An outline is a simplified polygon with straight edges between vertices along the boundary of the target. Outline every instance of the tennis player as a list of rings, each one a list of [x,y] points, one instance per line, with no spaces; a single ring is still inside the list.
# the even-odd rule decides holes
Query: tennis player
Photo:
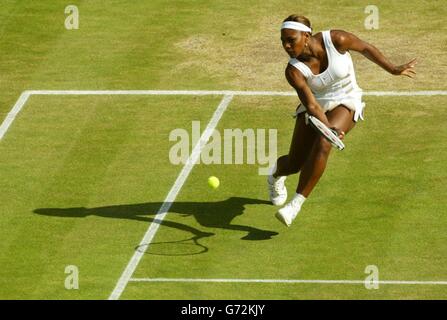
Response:
[[[307,122],[308,114],[316,117],[327,126],[335,130],[341,140],[353,128],[359,119],[363,120],[363,113],[362,90],[357,84],[352,60],[349,51],[357,51],[393,75],[402,75],[413,78],[415,74],[414,67],[416,63],[416,58],[403,65],[395,66],[374,46],[360,39],[351,33],[340,30],[328,30],[312,35],[311,23],[305,16],[292,15],[285,19],[281,27],[281,39],[283,47],[290,57],[285,73],[286,78],[290,85],[296,90],[301,102],[296,111],[296,123],[291,142],[289,153],[278,158],[268,177],[268,184],[270,200],[274,205],[283,206],[287,200],[287,191],[284,183],[287,176],[300,172],[299,182],[292,200],[276,212],[276,217],[288,227],[296,217],[305,201],[323,174],[331,149],[331,144],[321,135],[316,132]]]

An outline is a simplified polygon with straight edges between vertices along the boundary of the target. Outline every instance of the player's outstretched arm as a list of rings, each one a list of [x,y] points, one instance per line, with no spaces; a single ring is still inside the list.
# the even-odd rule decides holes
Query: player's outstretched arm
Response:
[[[393,75],[403,75],[412,78],[416,75],[414,68],[417,63],[416,59],[412,59],[410,62],[400,65],[394,65],[374,46],[358,38],[358,37],[351,33],[340,30],[334,30],[333,37],[333,41],[338,50],[343,53],[349,50],[357,51],[367,58],[381,67]]]

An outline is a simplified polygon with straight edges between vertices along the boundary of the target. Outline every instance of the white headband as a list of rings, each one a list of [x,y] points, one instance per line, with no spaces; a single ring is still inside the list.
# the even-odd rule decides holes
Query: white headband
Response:
[[[305,32],[312,32],[312,29],[305,25],[301,23],[293,21],[287,21],[282,24],[281,29],[292,29]]]

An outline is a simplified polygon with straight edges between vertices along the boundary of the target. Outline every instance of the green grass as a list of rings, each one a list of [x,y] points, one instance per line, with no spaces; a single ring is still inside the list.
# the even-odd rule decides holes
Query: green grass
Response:
[[[273,218],[276,208],[266,203],[265,177],[257,175],[258,165],[196,165],[133,276],[138,278],[165,277],[300,279],[364,279],[366,265],[378,265],[381,280],[447,280],[445,179],[446,97],[366,97],[366,119],[347,136],[344,152],[333,151],[326,171],[294,225],[287,230]],[[380,30],[367,31],[363,27],[365,1],[323,1],[311,6],[301,1],[233,1],[147,1],[129,2],[74,1],[80,11],[80,30],[64,30],[66,1],[4,1],[0,9],[0,119],[4,118],[22,91],[32,89],[143,89],[290,90],[282,74],[287,58],[279,43],[278,25],[290,13],[303,13],[310,18],[316,31],[337,28],[351,31],[380,48],[394,62],[404,62],[416,55],[419,59],[417,80],[392,77],[359,55],[353,55],[360,86],[367,90],[445,90],[445,7],[441,1],[376,1],[380,11]],[[0,299],[107,299],[182,167],[169,163],[169,133],[177,127],[191,131],[191,120],[201,121],[202,131],[222,97],[138,96],[31,96],[0,144]],[[361,285],[281,284],[129,283],[121,298],[126,299],[412,299],[447,299],[447,286],[412,286],[382,285],[379,290],[367,290]],[[295,97],[235,97],[216,128],[221,132],[227,128],[278,129],[278,154],[287,152],[294,123],[290,115],[298,101]],[[80,290],[65,290],[66,265],[78,265],[80,272]],[[218,175],[222,185],[213,191],[205,183],[209,175]],[[287,179],[289,193],[295,189],[298,176]],[[195,236],[200,246],[190,239]]]

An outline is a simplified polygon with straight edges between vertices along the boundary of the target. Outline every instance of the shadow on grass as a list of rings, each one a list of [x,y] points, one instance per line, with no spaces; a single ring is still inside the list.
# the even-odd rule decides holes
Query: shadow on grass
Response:
[[[177,213],[183,216],[193,216],[200,225],[207,228],[222,229],[246,232],[246,235],[241,238],[243,240],[267,240],[278,234],[277,232],[259,229],[251,226],[241,225],[231,223],[234,218],[244,213],[245,205],[254,204],[270,204],[269,201],[239,197],[232,197],[223,201],[211,202],[174,202],[168,211],[171,213]],[[200,251],[191,254],[205,253],[209,249],[198,242],[202,238],[211,237],[214,233],[202,231],[188,225],[164,219],[161,221],[149,215],[155,216],[163,204],[162,202],[149,202],[147,203],[119,205],[89,208],[82,207],[64,208],[42,208],[36,209],[32,212],[41,215],[57,217],[82,218],[89,216],[97,216],[106,218],[135,220],[145,222],[150,222],[192,233],[192,237],[184,240],[165,242],[165,244],[170,243],[185,244],[186,240],[201,248]],[[166,255],[184,255],[172,253]],[[161,243],[151,243],[151,247],[155,244],[163,244]],[[170,205],[170,203],[166,203],[165,208]]]

